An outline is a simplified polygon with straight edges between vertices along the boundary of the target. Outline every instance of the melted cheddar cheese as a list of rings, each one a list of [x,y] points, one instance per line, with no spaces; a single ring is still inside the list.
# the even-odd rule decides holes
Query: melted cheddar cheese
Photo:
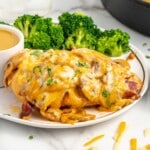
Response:
[[[68,123],[74,123],[74,122],[90,120],[95,118],[95,116],[85,112],[85,107],[93,107],[97,106],[98,110],[104,109],[108,111],[116,111],[129,104],[133,102],[133,100],[137,98],[142,85],[142,81],[132,72],[130,70],[130,66],[127,60],[113,60],[106,56],[98,52],[83,48],[70,51],[62,50],[49,50],[45,52],[27,49],[16,55],[11,58],[10,59],[5,66],[4,82],[6,86],[10,86],[17,97],[23,102],[28,102],[33,105],[40,110],[40,113],[46,118],[50,120]]]

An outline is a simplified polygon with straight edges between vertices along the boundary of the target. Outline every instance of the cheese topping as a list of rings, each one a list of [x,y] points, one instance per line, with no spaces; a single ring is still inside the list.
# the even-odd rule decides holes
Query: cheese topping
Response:
[[[26,102],[26,101],[38,108],[43,116],[49,120],[63,122],[67,123],[72,122],[76,122],[90,120],[95,118],[95,116],[91,114],[87,114],[85,111],[85,107],[95,107],[99,109],[103,108],[107,111],[116,111],[128,105],[136,99],[142,86],[142,82],[138,76],[130,71],[130,67],[127,60],[113,60],[106,56],[100,53],[93,50],[83,48],[70,51],[62,50],[49,50],[45,52],[41,50],[29,50],[27,49],[16,55],[11,58],[6,65],[4,80],[6,83],[6,85],[11,87],[15,94],[21,101]],[[54,115],[57,114],[57,117]]]

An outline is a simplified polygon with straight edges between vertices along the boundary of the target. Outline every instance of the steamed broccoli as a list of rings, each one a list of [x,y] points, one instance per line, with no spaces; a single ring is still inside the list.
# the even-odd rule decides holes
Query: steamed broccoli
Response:
[[[89,32],[94,35],[99,36],[100,32],[101,32],[99,28],[95,25],[93,19],[90,17],[82,13],[76,12],[73,13],[65,12],[61,14],[58,18],[59,20],[59,24],[62,26],[65,38],[66,38],[71,34],[77,29],[79,28],[83,28],[87,30]]]
[[[76,32],[74,32],[66,39],[65,44],[65,48],[71,50],[69,49],[76,48],[84,48],[95,49],[96,41],[96,37],[86,30],[87,29],[81,28],[79,28],[74,31]]]
[[[29,44],[31,45],[27,46],[29,45],[25,45],[28,47],[30,46],[34,48],[35,49],[39,49],[48,50],[50,47],[51,41],[50,37],[47,33],[41,32],[36,32],[34,33],[33,33],[30,39]]]
[[[120,56],[121,54],[126,52],[130,50],[129,41],[130,38],[128,34],[118,29],[114,29],[102,31],[95,24],[92,18],[82,13],[76,12],[73,13],[65,12],[58,17],[59,23],[54,23],[51,18],[45,18],[41,16],[35,15],[34,16],[30,15],[24,15],[17,18],[14,22],[14,26],[19,29],[21,30],[24,35],[25,41],[25,48],[38,49],[40,49],[47,50],[51,48],[56,49],[61,49],[66,48],[64,49],[70,50],[73,48],[87,48],[92,49],[113,57],[116,56]]]
[[[40,49],[47,50],[51,48],[56,49],[60,49],[62,46],[64,40],[63,31],[60,25],[56,24],[53,23],[51,18],[45,18],[41,16],[35,15],[34,16],[30,15],[25,15],[18,17],[14,22],[14,26],[20,30],[21,30],[24,35],[25,41],[25,48]]]
[[[52,23],[51,27],[50,27],[48,32],[51,38],[51,44],[52,48],[57,49],[62,48],[63,47],[64,37],[62,28],[59,24],[53,23]]]
[[[98,38],[97,43],[97,45],[96,50],[110,56],[115,57],[115,56],[119,56],[124,53],[130,50],[129,41],[130,37],[127,33],[122,31],[118,29],[113,29],[109,30],[105,30],[105,31],[100,34],[102,35]]]
[[[129,40],[130,38],[128,34],[118,29],[107,30],[102,32],[94,23],[94,22],[91,17],[85,15],[81,13],[76,12],[74,13],[64,12],[66,13],[62,13],[59,17],[59,24],[62,26],[64,34],[65,39],[64,44],[65,42],[65,48],[70,50],[71,49],[75,47],[76,48],[86,47],[87,48],[93,49],[108,55],[111,56],[119,56],[123,53],[130,50],[129,44]]]
[[[85,47],[94,49],[95,47],[95,39],[99,37],[101,33],[100,29],[94,24],[94,22],[91,17],[88,16],[82,13],[77,12],[73,13],[65,12],[58,17],[59,21],[59,23],[62,27],[64,34],[65,40],[64,44],[65,42],[66,49],[70,49],[73,47],[79,48],[81,47]]]
[[[28,37],[30,36],[30,33],[36,21],[36,20],[40,18],[38,15],[33,16],[29,15],[22,15],[24,16],[20,16],[14,21],[13,25],[20,30],[21,30],[24,36],[25,40],[29,38]]]

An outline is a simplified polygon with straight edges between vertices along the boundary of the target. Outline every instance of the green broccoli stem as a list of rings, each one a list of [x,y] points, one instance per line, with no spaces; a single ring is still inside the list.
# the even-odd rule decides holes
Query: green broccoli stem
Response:
[[[84,37],[84,35],[82,31],[79,31],[79,32],[76,43],[76,44],[78,48],[81,44],[81,42]]]
[[[24,30],[24,35],[25,37],[29,37],[30,30],[29,32],[30,26],[30,22],[27,20],[24,27],[25,27]]]

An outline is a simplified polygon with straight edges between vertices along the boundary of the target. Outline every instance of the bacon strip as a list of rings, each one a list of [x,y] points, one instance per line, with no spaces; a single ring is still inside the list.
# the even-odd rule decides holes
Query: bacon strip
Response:
[[[123,98],[128,98],[126,99],[130,98],[134,100],[135,99],[139,98],[139,93],[138,95],[139,90],[138,87],[138,83],[134,82],[136,81],[126,80],[126,84],[128,85],[128,90],[125,91],[123,95]]]
[[[28,116],[32,113],[32,108],[30,104],[26,102],[22,104],[22,111],[20,115],[21,118]]]

